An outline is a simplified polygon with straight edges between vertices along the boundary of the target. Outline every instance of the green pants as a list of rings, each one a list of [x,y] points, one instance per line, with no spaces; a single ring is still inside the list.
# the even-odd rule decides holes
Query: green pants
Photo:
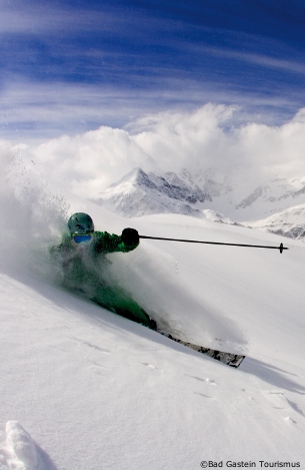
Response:
[[[96,303],[111,311],[116,313],[121,316],[155,330],[156,329],[156,325],[154,321],[150,319],[149,315],[131,298],[120,288],[116,287],[103,286],[99,288],[92,300]]]

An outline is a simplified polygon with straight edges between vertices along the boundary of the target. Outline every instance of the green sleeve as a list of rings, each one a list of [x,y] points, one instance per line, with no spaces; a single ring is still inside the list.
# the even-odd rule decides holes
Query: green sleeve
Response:
[[[122,237],[118,235],[114,234],[110,234],[107,232],[98,232],[98,231],[94,233],[93,242],[93,248],[96,253],[104,253],[104,254],[116,252],[123,252],[125,253],[134,250],[139,244],[139,243],[132,245],[127,245],[122,241]]]

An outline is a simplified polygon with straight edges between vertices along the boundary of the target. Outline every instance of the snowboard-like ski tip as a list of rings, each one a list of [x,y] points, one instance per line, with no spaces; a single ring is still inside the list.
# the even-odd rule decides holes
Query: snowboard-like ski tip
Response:
[[[184,341],[174,337],[170,334],[165,333],[160,330],[155,330],[160,334],[168,338],[193,350],[206,355],[227,365],[234,368],[238,368],[242,362],[246,356],[221,351],[208,348]]]

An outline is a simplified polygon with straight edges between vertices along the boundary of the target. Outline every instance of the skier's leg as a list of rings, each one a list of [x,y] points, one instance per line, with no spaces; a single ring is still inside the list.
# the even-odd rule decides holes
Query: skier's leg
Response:
[[[142,308],[120,288],[116,287],[102,286],[104,287],[100,288],[93,299],[97,303],[101,305],[109,310],[114,312],[126,318],[141,324],[150,328],[151,329],[156,330],[156,324]]]

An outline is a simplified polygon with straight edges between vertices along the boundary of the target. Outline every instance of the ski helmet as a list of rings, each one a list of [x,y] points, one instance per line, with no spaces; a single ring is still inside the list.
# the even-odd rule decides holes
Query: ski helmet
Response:
[[[94,232],[94,224],[92,219],[88,214],[81,212],[79,212],[74,214],[69,218],[68,223],[68,228],[71,235],[71,236],[76,235],[85,235]]]

